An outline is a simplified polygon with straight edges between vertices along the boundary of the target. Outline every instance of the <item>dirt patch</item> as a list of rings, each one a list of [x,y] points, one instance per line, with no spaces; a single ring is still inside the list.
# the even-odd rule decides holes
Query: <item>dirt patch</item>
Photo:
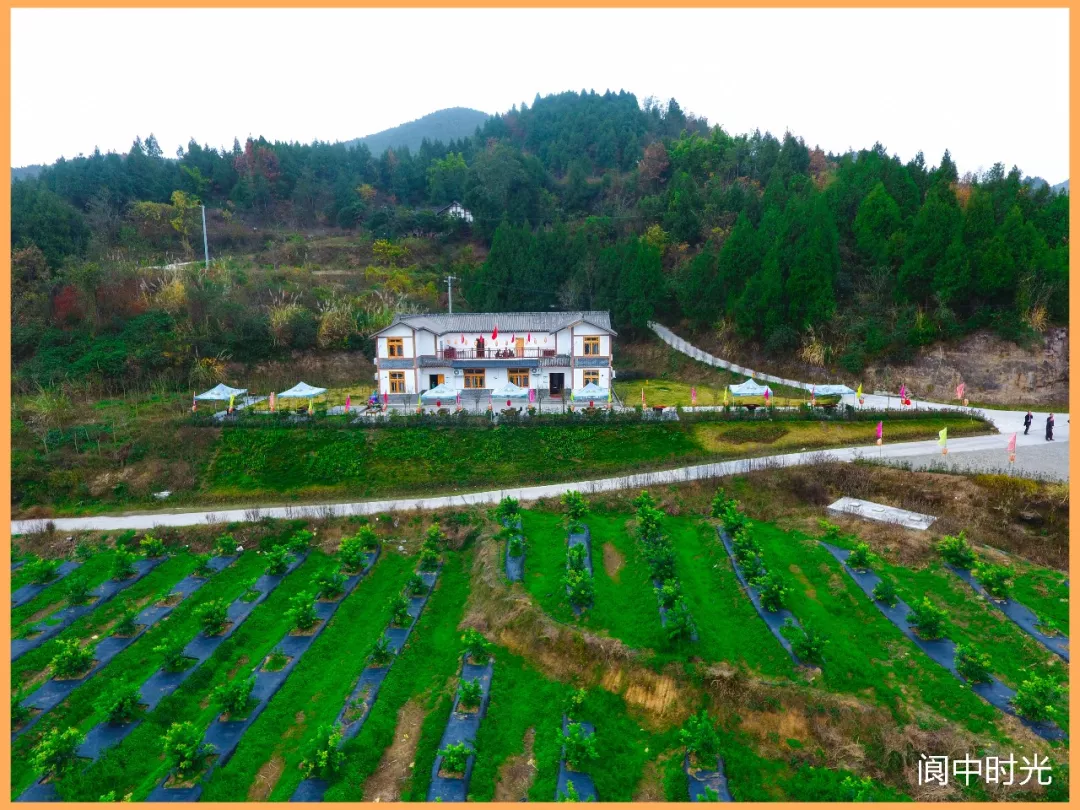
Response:
[[[524,735],[524,748],[523,753],[509,758],[505,761],[500,769],[495,789],[494,802],[522,801],[526,800],[537,770],[533,754],[535,735],[535,728],[529,728]]]
[[[612,581],[618,584],[620,572],[625,564],[625,557],[616,549],[612,543],[604,543],[602,549],[604,570]]]
[[[365,782],[363,790],[364,801],[369,802],[399,801],[402,789],[415,764],[415,754],[425,713],[416,700],[410,700],[400,710],[392,744],[384,753],[377,769]]]
[[[792,563],[788,569],[802,585],[805,593],[810,599],[815,600],[817,599],[816,589],[812,587],[809,581],[798,565]]]
[[[666,716],[679,697],[679,688],[671,677],[663,674],[658,674],[645,670],[634,670],[630,675],[624,698],[629,704],[641,707],[651,714]]]
[[[40,609],[27,618],[24,623],[31,624],[36,623],[46,618],[64,605],[66,603],[62,600],[50,604]]]
[[[667,757],[660,759],[649,759],[646,763],[640,780],[635,789],[633,797],[633,802],[661,802],[666,800],[663,782],[663,775],[662,760],[666,761]]]
[[[284,758],[276,753],[270,760],[261,766],[247,795],[248,801],[265,801],[272,791],[283,772]]]
[[[240,669],[242,667],[248,663],[249,659],[247,655],[242,655],[238,660],[234,668],[229,671],[228,676],[230,679],[233,678]]]
[[[804,742],[808,739],[810,733],[806,718],[801,712],[790,711],[746,711],[740,714],[742,720],[740,728],[762,739],[767,739],[770,734],[778,736],[781,740],[794,739]]]

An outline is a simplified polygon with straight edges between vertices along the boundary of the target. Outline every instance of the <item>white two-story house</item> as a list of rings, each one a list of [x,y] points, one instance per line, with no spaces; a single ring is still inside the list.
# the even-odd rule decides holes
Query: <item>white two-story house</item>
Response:
[[[522,388],[536,389],[543,397],[559,397],[592,382],[607,392],[613,378],[612,355],[615,332],[611,329],[609,312],[592,311],[552,312],[433,314],[400,314],[389,326],[375,334],[378,393],[416,395],[444,383],[465,394],[496,389],[510,382]]]

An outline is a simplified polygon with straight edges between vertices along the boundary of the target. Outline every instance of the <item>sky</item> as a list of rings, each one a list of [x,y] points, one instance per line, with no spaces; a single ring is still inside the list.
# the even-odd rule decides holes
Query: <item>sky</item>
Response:
[[[1055,184],[1068,177],[1068,9],[749,10],[725,9],[636,10],[484,9],[41,10],[13,9],[12,14],[12,166],[46,163],[99,149],[125,152],[137,135],[154,134],[169,157],[193,137],[202,144],[230,148],[234,137],[303,142],[345,140],[374,133],[446,107],[465,106],[496,114],[541,95],[569,90],[628,90],[639,97],[676,98],[683,108],[732,133],[788,130],[827,151],[868,148],[878,141],[906,162],[921,150],[931,166],[949,149],[961,172],[985,170],[998,161]]]

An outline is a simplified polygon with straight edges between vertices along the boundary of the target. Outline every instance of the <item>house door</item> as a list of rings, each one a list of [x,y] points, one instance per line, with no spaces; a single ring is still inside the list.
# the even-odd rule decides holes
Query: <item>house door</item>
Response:
[[[553,397],[561,395],[564,388],[564,373],[549,373],[549,395]]]
[[[524,357],[524,347],[525,339],[518,337],[515,342],[516,356],[520,358],[520,357]]]
[[[444,375],[440,374],[429,374],[429,390],[443,384],[444,382]]]

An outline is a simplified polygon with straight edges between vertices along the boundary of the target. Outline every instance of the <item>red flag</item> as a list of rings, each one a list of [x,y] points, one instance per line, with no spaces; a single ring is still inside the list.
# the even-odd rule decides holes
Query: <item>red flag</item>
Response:
[[[531,343],[531,333],[530,331],[527,335],[527,342]]]
[[[465,344],[465,339],[463,333],[460,336],[460,342],[461,344]]]
[[[512,334],[511,343],[515,343],[516,341],[516,333],[514,333]]]
[[[498,331],[497,322],[494,327],[493,332],[491,338],[493,341],[497,339],[498,333]]]

